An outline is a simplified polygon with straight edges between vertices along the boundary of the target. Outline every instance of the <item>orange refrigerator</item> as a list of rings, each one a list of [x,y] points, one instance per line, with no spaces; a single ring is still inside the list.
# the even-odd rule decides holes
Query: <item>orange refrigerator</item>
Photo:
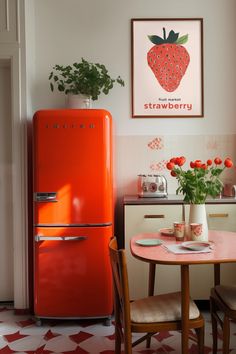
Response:
[[[45,110],[37,111],[33,118],[33,180],[34,204],[33,209],[34,239],[34,312],[39,321],[44,318],[104,318],[109,320],[113,310],[112,293],[112,280],[108,247],[109,241],[113,235],[113,180],[112,157],[112,117],[108,111],[95,109],[72,109],[68,110]]]

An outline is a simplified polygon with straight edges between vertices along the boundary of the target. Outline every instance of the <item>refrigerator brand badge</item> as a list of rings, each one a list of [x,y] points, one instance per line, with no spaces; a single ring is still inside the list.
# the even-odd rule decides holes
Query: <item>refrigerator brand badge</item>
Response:
[[[62,128],[66,129],[70,128],[74,129],[72,128],[78,128],[78,125],[76,124],[70,124],[72,125],[65,124],[59,125],[61,124],[56,123],[51,126],[48,124],[45,125],[45,128],[50,128],[57,129]],[[87,126],[85,124],[81,123],[79,126],[79,128],[83,129],[87,127],[91,129],[95,128],[95,124],[91,123]]]

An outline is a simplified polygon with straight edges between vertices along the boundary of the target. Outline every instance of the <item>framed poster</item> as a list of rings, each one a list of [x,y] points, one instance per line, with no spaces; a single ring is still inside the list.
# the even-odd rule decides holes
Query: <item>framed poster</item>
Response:
[[[131,22],[132,64],[132,117],[136,118],[155,117],[165,118],[166,117],[203,117],[203,19],[198,18],[194,19],[166,19],[132,19]]]

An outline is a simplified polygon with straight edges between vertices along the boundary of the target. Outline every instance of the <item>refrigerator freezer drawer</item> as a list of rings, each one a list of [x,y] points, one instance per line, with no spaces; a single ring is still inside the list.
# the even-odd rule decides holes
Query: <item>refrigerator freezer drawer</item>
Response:
[[[39,317],[79,318],[94,317],[106,317],[112,314],[113,305],[112,298],[112,281],[108,246],[112,233],[112,226],[96,228],[91,227],[85,228],[57,228],[53,227],[45,228],[35,228],[35,245],[34,276],[35,282],[34,286],[35,296],[35,315]]]

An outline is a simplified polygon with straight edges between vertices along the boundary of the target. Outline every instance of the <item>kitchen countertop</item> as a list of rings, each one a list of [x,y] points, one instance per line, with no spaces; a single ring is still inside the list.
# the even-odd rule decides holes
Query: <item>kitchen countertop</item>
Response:
[[[125,195],[123,199],[124,205],[145,205],[166,204],[184,204],[182,195],[170,194],[166,197],[162,198],[154,197],[150,198],[140,197],[137,195]],[[236,202],[236,198],[234,197],[227,197],[221,196],[223,197],[215,198],[215,199],[210,197],[206,199],[206,204],[235,204]]]

